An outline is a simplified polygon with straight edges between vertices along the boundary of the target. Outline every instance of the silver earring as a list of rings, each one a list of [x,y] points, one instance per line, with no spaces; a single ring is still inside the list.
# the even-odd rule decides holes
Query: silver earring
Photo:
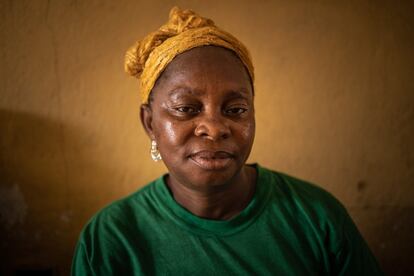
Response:
[[[156,162],[157,162],[161,160],[162,160],[162,158],[159,151],[157,147],[157,142],[154,140],[152,140],[151,144],[151,148],[150,152],[152,160]]]

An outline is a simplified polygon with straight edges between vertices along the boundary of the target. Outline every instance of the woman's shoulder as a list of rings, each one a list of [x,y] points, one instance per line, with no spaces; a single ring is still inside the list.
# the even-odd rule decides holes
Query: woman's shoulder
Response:
[[[286,208],[296,212],[300,212],[305,213],[314,217],[325,218],[333,220],[340,220],[345,216],[347,216],[347,211],[341,202],[331,193],[320,186],[311,182],[292,176],[291,175],[259,166],[259,174],[263,174],[262,179],[272,188],[273,199]]]
[[[98,271],[96,274],[103,275],[108,275],[113,274],[113,271],[124,271],[125,260],[142,258],[145,241],[145,235],[142,234],[148,232],[148,221],[153,222],[156,215],[152,210],[157,203],[153,202],[154,194],[160,182],[160,178],[144,186],[135,192],[125,197],[115,201],[103,208],[90,218],[82,230],[76,247],[73,265],[72,269],[81,275],[94,274],[91,269]],[[140,269],[139,263],[134,263],[134,270],[138,272]],[[103,262],[103,260],[111,260],[111,262]]]
[[[292,227],[302,229],[304,233],[307,233],[307,237],[316,237],[316,241],[327,242],[334,252],[340,249],[346,239],[345,235],[350,235],[350,240],[358,240],[359,234],[353,222],[346,209],[340,201],[328,191],[317,185],[307,181],[280,172],[264,169],[267,176],[268,182],[272,188],[271,207],[267,209],[274,214],[279,214],[277,218],[286,222]]]
[[[147,184],[136,191],[120,199],[113,201],[93,215],[85,225],[81,235],[87,235],[88,232],[105,231],[116,231],[115,228],[126,228],[139,225],[140,221],[144,221],[146,217],[150,216],[150,211],[154,209],[156,195],[157,185],[160,185],[161,177]]]

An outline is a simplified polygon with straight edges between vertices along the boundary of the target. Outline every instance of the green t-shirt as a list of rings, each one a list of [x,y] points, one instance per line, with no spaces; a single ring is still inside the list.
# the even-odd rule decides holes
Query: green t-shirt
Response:
[[[226,221],[209,220],[197,217],[179,205],[173,198],[165,183],[165,176],[158,179],[131,195],[113,203],[94,216],[82,231],[76,250],[72,267],[72,275],[382,275],[378,264],[343,206],[329,193],[313,185],[280,173],[255,165],[258,173],[256,191],[249,205],[238,216]]]

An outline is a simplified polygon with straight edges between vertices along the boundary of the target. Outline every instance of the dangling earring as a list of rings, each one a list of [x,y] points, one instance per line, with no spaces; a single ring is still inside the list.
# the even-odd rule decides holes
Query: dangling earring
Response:
[[[151,149],[150,151],[151,157],[153,160],[153,161],[157,162],[161,160],[162,160],[162,158],[159,151],[157,147],[157,144],[155,140],[152,140],[151,145]]]

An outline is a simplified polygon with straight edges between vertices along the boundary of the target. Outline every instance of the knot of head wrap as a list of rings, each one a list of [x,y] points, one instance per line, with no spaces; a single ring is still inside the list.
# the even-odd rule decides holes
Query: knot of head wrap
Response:
[[[232,35],[218,28],[212,20],[200,16],[190,10],[184,10],[174,7],[170,12],[169,21],[156,31],[149,34],[143,40],[139,41],[127,51],[125,58],[125,71],[140,80],[140,90],[143,103],[147,103],[150,93],[158,78],[172,60],[178,55],[193,48],[203,46],[210,45],[223,47],[233,51],[240,59],[246,68],[253,83],[254,80],[254,70],[249,52],[245,46]]]

